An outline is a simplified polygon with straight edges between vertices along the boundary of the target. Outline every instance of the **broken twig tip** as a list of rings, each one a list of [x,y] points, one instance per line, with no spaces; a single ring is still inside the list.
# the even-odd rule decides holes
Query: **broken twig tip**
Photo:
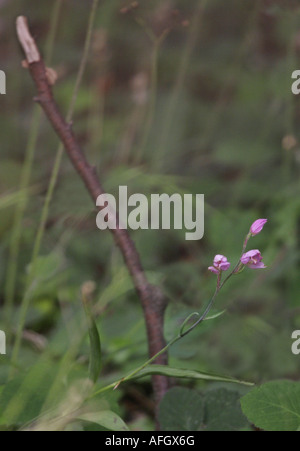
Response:
[[[28,64],[40,61],[40,55],[36,44],[29,30],[27,18],[24,16],[18,16],[16,22],[16,28],[19,41],[24,51]]]

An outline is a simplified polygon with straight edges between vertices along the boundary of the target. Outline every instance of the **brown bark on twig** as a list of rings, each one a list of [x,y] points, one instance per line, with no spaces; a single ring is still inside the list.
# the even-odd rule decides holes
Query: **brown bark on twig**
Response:
[[[98,196],[105,193],[94,167],[90,166],[72,130],[72,125],[67,123],[61,113],[54,99],[51,86],[47,77],[47,71],[43,60],[36,44],[30,33],[26,18],[21,16],[17,20],[17,34],[25,54],[31,76],[39,93],[35,99],[40,104],[53,127],[62,142],[69,157],[95,203]],[[161,290],[157,287],[151,285],[147,279],[140,260],[139,254],[127,230],[121,229],[119,225],[118,213],[114,211],[117,221],[117,229],[111,230],[115,241],[123,255],[125,263],[128,269],[141,302],[145,318],[150,357],[154,356],[165,346],[165,342],[163,333],[164,313],[166,306],[166,300]],[[157,405],[168,388],[168,379],[163,376],[153,376],[153,388]],[[167,355],[163,354],[154,363],[167,364]]]

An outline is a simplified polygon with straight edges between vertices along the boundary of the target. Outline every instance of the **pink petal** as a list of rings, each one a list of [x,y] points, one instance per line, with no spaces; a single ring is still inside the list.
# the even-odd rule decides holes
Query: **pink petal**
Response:
[[[249,263],[250,259],[250,257],[247,257],[245,253],[241,258],[241,263],[245,265]]]
[[[214,267],[215,266],[211,266],[207,268],[209,269],[208,270],[212,272],[212,273],[219,274],[219,270]]]
[[[226,271],[230,268],[231,264],[230,262],[225,262],[227,263],[221,263],[220,266],[219,266],[222,271]]]
[[[241,256],[241,262],[246,265],[247,264],[252,260],[254,259],[261,262],[262,258],[261,254],[259,250],[251,250]]]
[[[217,265],[223,262],[227,262],[227,258],[225,256],[218,254],[217,254],[214,259],[214,264]]]
[[[251,264],[247,265],[249,268],[254,269],[261,269],[266,268],[266,267],[263,262],[260,262],[256,264]]]
[[[268,220],[266,219],[257,219],[252,225],[250,229],[252,236],[254,236],[260,233],[262,230],[264,226]]]

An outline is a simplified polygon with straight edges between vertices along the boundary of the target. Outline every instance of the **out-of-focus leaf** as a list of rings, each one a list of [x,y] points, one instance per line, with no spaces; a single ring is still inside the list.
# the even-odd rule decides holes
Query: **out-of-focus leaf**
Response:
[[[177,387],[170,390],[165,396],[160,404],[159,415],[159,420],[163,430],[174,431],[236,431],[248,428],[248,422],[242,412],[239,401],[240,397],[239,393],[221,388],[214,390],[208,391],[202,394],[196,391],[181,387]]]
[[[95,423],[107,429],[114,431],[129,431],[128,426],[124,422],[118,415],[111,411],[101,411],[99,412],[86,413],[81,415],[76,419],[84,421]]]
[[[57,368],[50,363],[41,362],[32,367],[29,372],[21,374],[14,379],[7,383],[1,392],[0,397],[0,424],[15,425],[23,424],[38,416],[44,403],[55,376]]]
[[[243,415],[240,404],[240,394],[237,392],[221,388],[219,389],[210,390],[205,393],[205,407],[204,430],[209,431],[237,431],[247,427],[249,424],[245,416]]]
[[[99,306],[101,309],[113,300],[114,300],[120,296],[125,295],[129,291],[133,289],[132,281],[129,275],[127,270],[123,267],[114,275],[110,284],[102,293],[99,300]]]
[[[34,270],[35,270],[34,276],[36,281],[43,282],[49,279],[59,272],[61,269],[63,261],[61,253],[56,252],[52,252],[50,255],[38,257]],[[29,266],[29,271],[31,271],[31,266]]]
[[[92,387],[92,382],[88,379],[77,379],[61,397],[59,402],[54,408],[47,411],[34,420],[33,422],[21,430],[25,431],[33,431],[37,432],[42,431],[63,431],[67,425],[73,422],[78,414],[78,412],[82,407],[89,395]]]
[[[5,208],[10,207],[26,199],[28,195],[31,191],[27,190],[22,190],[24,191],[19,191],[2,195],[0,197],[0,210]]]
[[[159,420],[162,430],[167,431],[198,431],[202,429],[204,418],[204,401],[202,396],[198,393],[196,391],[181,387],[182,388],[176,387],[167,392],[160,405],[159,412]]]

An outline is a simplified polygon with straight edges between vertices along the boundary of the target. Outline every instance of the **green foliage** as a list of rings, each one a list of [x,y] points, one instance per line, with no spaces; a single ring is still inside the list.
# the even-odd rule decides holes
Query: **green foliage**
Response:
[[[83,304],[87,319],[89,336],[90,344],[90,352],[89,375],[91,380],[95,383],[99,377],[102,364],[102,357],[100,336],[97,327],[92,310],[87,297],[83,293]]]
[[[77,419],[86,422],[98,424],[106,429],[113,431],[128,431],[129,429],[121,418],[113,412],[103,410],[105,411],[83,414]]]
[[[134,13],[120,14],[120,9],[131,1],[115,0],[99,3],[87,69],[77,100],[73,127],[88,158],[97,168],[106,191],[116,195],[119,185],[127,185],[130,193],[205,193],[205,237],[198,243],[186,242],[181,231],[136,231],[131,233],[150,281],[160,285],[169,300],[165,325],[166,338],[171,339],[186,317],[193,311],[203,312],[215,287],[215,278],[206,271],[216,253],[224,253],[232,261],[238,258],[242,242],[251,222],[259,217],[269,217],[265,233],[253,238],[251,245],[262,250],[268,269],[262,273],[245,271],[224,287],[209,321],[170,349],[170,367],[147,367],[131,383],[138,394],[133,400],[127,384],[96,397],[97,406],[89,406],[84,388],[91,360],[95,392],[120,379],[145,362],[148,350],[143,313],[127,270],[110,234],[96,230],[94,206],[67,159],[63,158],[31,286],[27,287],[32,252],[52,168],[57,138],[42,116],[38,129],[31,175],[27,189],[20,189],[20,180],[34,132],[33,84],[27,72],[20,67],[22,58],[11,19],[22,11],[27,16],[44,55],[50,31],[53,0],[13,0],[1,3],[1,63],[9,81],[8,94],[0,97],[1,146],[0,159],[0,328],[8,333],[8,353],[0,358],[0,429],[47,428],[52,420],[56,429],[86,430],[124,428],[121,418],[126,418],[131,429],[142,427],[154,428],[152,417],[135,399],[151,398],[150,377],[155,371],[190,384],[192,390],[176,388],[169,392],[162,404],[164,427],[209,430],[240,430],[248,427],[238,407],[238,394],[224,389],[212,390],[219,381],[263,381],[289,378],[299,381],[299,358],[291,353],[291,331],[300,327],[299,298],[300,287],[299,268],[300,187],[299,182],[299,99],[290,93],[291,72],[298,68],[298,35],[300,20],[298,2],[272,2],[175,0],[140,1],[140,7]],[[54,92],[63,113],[68,109],[83,48],[89,11],[84,1],[62,2],[51,65],[59,76]],[[298,398],[297,383],[271,382],[250,392],[242,401],[244,412],[254,425],[265,430],[297,430],[297,405],[290,405]],[[19,323],[21,302],[26,294],[30,303],[14,378],[8,381],[12,348]],[[153,46],[145,28],[137,23],[136,16],[158,36],[174,20],[173,7],[177,10],[175,24],[158,50],[156,96],[151,81]],[[12,315],[4,324],[8,262],[12,255],[17,270]],[[81,297],[81,288],[89,280],[96,284],[91,298],[94,322],[90,329],[91,347]],[[11,253],[11,240],[16,221],[16,210],[24,204],[18,253]],[[144,133],[151,106],[154,110],[147,140]],[[185,407],[176,420],[177,394]],[[99,378],[100,350],[96,329],[101,331],[101,374]],[[78,405],[82,408],[81,421],[71,410]],[[274,400],[275,408],[261,403],[269,396]],[[290,148],[285,145],[286,136],[296,141]],[[70,415],[70,423],[60,417],[66,410]],[[80,400],[72,393],[77,386]]]
[[[1,408],[0,421],[1,425],[18,427],[31,421],[40,414],[54,379],[57,372],[57,367],[53,366],[50,362],[43,362],[33,366],[27,373],[23,373],[19,375],[6,384],[3,388],[0,395],[0,402]]]
[[[181,378],[193,380],[220,381],[221,382],[236,383],[250,386],[254,384],[242,381],[229,377],[214,374],[204,373],[203,372],[184,369],[177,368],[173,368],[169,366],[155,365],[150,365],[139,372],[135,377],[138,378],[147,376],[155,374],[169,376],[167,377]]]
[[[237,431],[249,428],[249,425],[241,410],[240,403],[240,394],[237,392],[231,391],[224,389],[217,389],[215,390],[207,391],[205,394],[205,413],[204,422],[206,431]]]
[[[241,399],[242,410],[249,420],[252,423],[258,428],[268,431],[298,431],[300,426],[300,386],[299,382],[295,382],[284,380],[280,381],[272,381],[255,388]]]
[[[204,417],[204,401],[200,394],[192,390],[181,388],[172,388],[165,396],[160,406],[159,420],[163,430],[170,431],[194,431],[201,430]]]
[[[221,388],[200,393],[194,390],[176,387],[170,390],[165,396],[160,406],[159,420],[163,430],[168,431],[236,431],[244,429],[248,427],[248,423],[241,410],[239,400],[240,396],[239,393]]]

